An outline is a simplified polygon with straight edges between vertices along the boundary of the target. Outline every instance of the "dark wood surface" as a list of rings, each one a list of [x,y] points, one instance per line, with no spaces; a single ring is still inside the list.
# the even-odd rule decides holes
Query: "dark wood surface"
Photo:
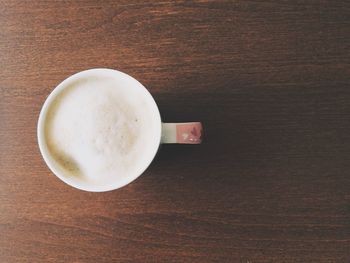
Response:
[[[150,2],[128,1],[30,1],[0,0],[0,262],[315,262],[350,262],[350,18],[350,1],[301,1],[173,1]],[[53,176],[42,159],[37,146],[36,128],[39,111],[50,91],[63,79],[76,72],[95,67],[115,68],[130,74],[142,82],[156,98],[164,121],[203,121],[207,138],[201,146],[165,145],[149,169],[135,182],[119,190],[103,193],[88,193],[71,188]]]

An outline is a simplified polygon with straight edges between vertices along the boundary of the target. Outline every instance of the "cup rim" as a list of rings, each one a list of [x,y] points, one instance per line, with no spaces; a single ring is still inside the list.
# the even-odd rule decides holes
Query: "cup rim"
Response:
[[[93,69],[84,70],[71,75],[58,84],[51,92],[46,99],[40,111],[37,126],[37,138],[40,152],[46,164],[54,175],[67,184],[78,189],[91,192],[104,192],[118,189],[136,180],[149,167],[157,153],[161,140],[161,118],[159,109],[153,97],[147,89],[137,80],[128,74],[114,69],[104,68],[91,68]],[[67,179],[57,167],[54,163],[53,157],[51,155],[46,144],[45,131],[44,132],[46,118],[49,107],[59,93],[69,86],[68,84],[80,78],[86,77],[96,73],[97,74],[104,74],[113,75],[118,74],[138,85],[144,91],[145,97],[147,97],[154,109],[154,118],[156,118],[156,122],[159,123],[157,133],[153,136],[156,136],[154,145],[149,160],[139,172],[120,183],[117,179],[115,184],[105,186],[87,185],[82,186]]]

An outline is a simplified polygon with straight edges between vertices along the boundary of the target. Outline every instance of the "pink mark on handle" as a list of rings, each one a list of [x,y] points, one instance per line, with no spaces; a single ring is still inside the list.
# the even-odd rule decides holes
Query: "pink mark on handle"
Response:
[[[177,143],[190,144],[200,144],[202,141],[202,124],[199,122],[190,122],[192,123],[187,123],[177,124],[176,127],[176,137]]]

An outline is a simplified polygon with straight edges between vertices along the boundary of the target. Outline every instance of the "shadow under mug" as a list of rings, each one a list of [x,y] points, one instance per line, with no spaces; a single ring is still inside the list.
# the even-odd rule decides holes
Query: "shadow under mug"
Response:
[[[82,190],[94,192],[100,192],[114,190],[124,186],[132,182],[142,174],[152,162],[159,148],[160,144],[167,143],[194,144],[200,144],[202,141],[202,124],[199,122],[175,123],[162,123],[159,110],[153,97],[141,83],[129,75],[119,71],[111,69],[97,68],[79,72],[69,77],[60,83],[51,93],[46,100],[41,110],[39,117],[37,129],[38,142],[41,154],[47,165],[54,174],[60,179],[69,185]],[[147,162],[135,174],[121,178],[117,178],[112,184],[102,185],[98,185],[89,183],[85,183],[72,179],[72,177],[64,175],[66,174],[59,166],[52,156],[48,148],[45,132],[45,126],[47,119],[48,111],[50,107],[59,94],[74,82],[93,76],[106,77],[112,77],[118,80],[119,84],[124,87],[128,87],[128,90],[132,89],[145,99],[149,101],[152,109],[152,118],[159,124],[157,130],[154,134],[151,153],[147,158]]]

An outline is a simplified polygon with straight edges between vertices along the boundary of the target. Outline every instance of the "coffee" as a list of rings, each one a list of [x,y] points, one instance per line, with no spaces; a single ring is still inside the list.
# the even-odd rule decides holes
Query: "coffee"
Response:
[[[57,167],[64,174],[66,181],[79,181],[79,184],[95,185],[103,187],[112,184],[116,181],[127,181],[141,173],[148,165],[154,155],[155,143],[155,135],[159,130],[160,121],[154,117],[155,104],[143,94],[147,91],[142,91],[126,86],[117,78],[102,76],[89,76],[69,83],[55,98],[48,109],[45,122],[45,138],[48,150]]]

